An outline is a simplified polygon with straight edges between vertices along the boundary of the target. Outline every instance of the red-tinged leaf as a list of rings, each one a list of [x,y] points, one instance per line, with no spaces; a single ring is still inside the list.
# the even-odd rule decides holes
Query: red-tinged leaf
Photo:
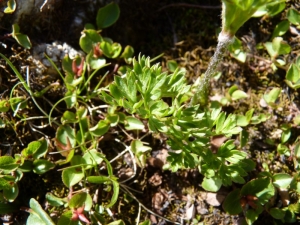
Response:
[[[76,64],[76,60],[75,58],[72,62],[72,70],[76,75],[78,71],[78,69]]]
[[[55,144],[58,149],[58,150],[61,154],[62,155],[66,157],[68,156],[72,148],[72,147],[69,137],[66,137],[67,144],[66,145],[62,143],[56,138],[55,139]]]
[[[102,56],[103,54],[102,50],[99,48],[99,44],[97,43],[93,48],[93,56],[94,58],[98,58]]]

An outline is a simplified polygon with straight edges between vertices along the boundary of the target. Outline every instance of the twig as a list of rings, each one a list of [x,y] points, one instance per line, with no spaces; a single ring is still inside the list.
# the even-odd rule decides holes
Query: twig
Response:
[[[135,157],[132,151],[131,150],[130,146],[126,146],[124,143],[117,139],[114,140],[124,145],[125,149],[121,154],[118,154],[118,156],[111,160],[110,163],[118,158],[126,152],[128,151],[132,159],[133,169],[133,174],[128,178],[122,181],[119,181],[120,184],[126,182],[134,177],[135,177],[137,169]]]
[[[136,220],[136,225],[138,225],[140,220],[141,206],[139,203],[139,207],[138,214]]]
[[[42,12],[43,9],[46,4],[47,4],[48,0],[45,0],[41,6],[40,8],[40,12]]]

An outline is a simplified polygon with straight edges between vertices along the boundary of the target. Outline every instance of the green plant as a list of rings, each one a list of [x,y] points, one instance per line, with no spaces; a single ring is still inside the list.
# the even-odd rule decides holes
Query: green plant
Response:
[[[33,91],[30,85],[29,71],[25,80],[22,75],[5,56],[1,54],[20,81],[10,93],[10,99],[0,99],[0,113],[13,113],[14,117],[26,122],[31,119],[25,111],[30,107],[37,107],[44,115],[54,130],[53,147],[58,155],[57,160],[53,161],[49,155],[51,139],[43,138],[30,142],[18,155],[0,157],[0,189],[2,196],[0,204],[0,213],[14,212],[19,206],[14,201],[18,195],[18,184],[24,172],[33,172],[40,175],[56,168],[61,172],[61,180],[68,193],[61,195],[47,192],[46,199],[51,208],[44,211],[40,205],[33,197],[30,201],[30,215],[26,224],[64,224],[125,224],[121,219],[109,223],[106,214],[118,201],[120,189],[133,198],[129,189],[116,176],[112,163],[115,159],[109,160],[98,146],[103,138],[111,138],[111,143],[120,142],[125,149],[119,154],[130,153],[135,174],[137,166],[144,168],[152,147],[142,139],[149,134],[161,135],[167,139],[168,158],[162,169],[174,171],[197,168],[203,177],[201,186],[204,190],[216,192],[223,186],[229,187],[234,185],[235,189],[226,197],[223,207],[226,212],[233,215],[243,212],[248,224],[253,224],[263,212],[270,214],[275,221],[290,222],[296,221],[296,216],[300,211],[298,202],[288,203],[282,206],[272,204],[271,200],[280,196],[285,192],[300,193],[299,170],[300,147],[299,141],[292,138],[292,129],[299,125],[299,116],[295,117],[293,126],[287,122],[280,125],[281,134],[276,154],[290,157],[294,164],[295,174],[289,174],[284,172],[274,173],[266,162],[261,163],[265,172],[255,173],[256,162],[251,159],[247,150],[249,137],[247,127],[256,125],[270,119],[275,110],[281,107],[279,96],[283,95],[283,88],[273,88],[262,96],[271,113],[259,113],[252,107],[245,113],[226,113],[222,107],[251,96],[234,85],[229,88],[225,97],[219,102],[207,102],[208,83],[229,44],[232,56],[242,62],[246,61],[246,53],[242,48],[241,41],[234,37],[237,30],[252,16],[275,15],[285,8],[285,2],[253,0],[246,1],[234,0],[223,0],[223,25],[216,52],[194,97],[193,88],[187,82],[184,72],[174,60],[167,61],[167,66],[170,72],[163,72],[163,68],[158,64],[151,65],[153,60],[140,54],[137,59],[133,57],[134,51],[130,45],[123,49],[121,45],[102,35],[101,30],[115,23],[120,13],[117,4],[112,3],[98,10],[96,21],[97,28],[91,24],[86,24],[78,44],[87,55],[71,59],[67,54],[62,61],[62,72],[51,62],[60,76],[66,90],[63,97],[54,104],[48,114],[38,103],[49,89],[51,84],[41,91]],[[276,26],[270,41],[263,44],[269,54],[274,69],[285,69],[286,60],[279,58],[290,53],[291,48],[282,37],[290,24],[299,25],[299,15],[295,10],[289,9],[287,19]],[[289,67],[286,77],[286,83],[293,88],[298,88],[299,78],[299,56]],[[116,138],[109,137],[109,132],[118,129],[130,138],[123,144]],[[18,96],[14,91],[19,84],[23,85],[29,97]],[[20,35],[18,26],[14,25],[14,35],[22,41],[26,37]],[[15,128],[16,124],[0,119],[0,128],[10,125]],[[50,218],[48,214],[53,209],[59,214],[59,218]],[[104,82],[108,74],[113,74],[113,81]],[[212,144],[215,139],[223,140],[217,145]],[[151,224],[148,219],[139,224]],[[100,188],[103,195],[99,197]],[[191,104],[186,103],[192,98]],[[112,64],[113,69],[107,68]]]
[[[92,89],[89,84],[99,70],[108,65],[106,58],[118,58],[124,60],[124,64],[130,64],[134,48],[127,46],[121,55],[122,48],[120,44],[114,43],[108,38],[103,38],[93,26],[87,25],[80,40],[80,46],[87,53],[87,57],[70,59],[68,55],[62,61],[63,75],[53,62],[50,63],[56,68],[62,79],[66,88],[65,96],[55,104],[48,115],[39,105],[39,98],[43,97],[49,89],[48,87],[38,92],[33,92],[28,81],[28,73],[26,81],[8,58],[1,54],[18,78],[30,96],[30,100],[20,97],[14,97],[14,90],[11,91],[10,99],[0,101],[0,111],[8,114],[11,109],[15,115],[27,121],[29,117],[21,111],[28,107],[28,101],[33,101],[35,105],[48,119],[50,124],[55,123],[57,127],[54,144],[61,155],[61,159],[54,162],[48,157],[49,140],[44,138],[32,142],[18,154],[13,157],[7,156],[0,157],[1,177],[2,181],[0,187],[3,196],[1,202],[13,202],[19,194],[18,184],[24,172],[33,172],[37,174],[43,174],[57,166],[64,166],[62,170],[62,182],[69,190],[69,195],[65,197],[58,197],[50,193],[46,197],[52,207],[63,207],[65,209],[57,224],[74,223],[71,221],[90,223],[91,218],[85,216],[93,207],[94,214],[93,221],[105,220],[99,212],[95,212],[95,208],[103,207],[93,203],[91,195],[97,190],[96,185],[103,184],[108,193],[112,192],[111,200],[105,207],[110,208],[116,203],[119,191],[119,184],[113,173],[113,169],[106,157],[97,150],[98,138],[107,132],[115,122],[116,117],[112,116],[105,120],[101,120],[97,123],[93,118],[94,114],[87,102],[99,94],[100,86],[105,76]],[[119,7],[113,3],[100,9],[96,20],[99,30],[111,25],[119,18]],[[26,224],[54,224],[36,200],[30,199],[30,215]],[[53,111],[59,103],[65,101],[66,109],[61,116],[60,122],[50,117]],[[84,190],[73,194],[73,187],[79,183],[85,183],[91,194]],[[15,24],[13,34],[21,43],[25,44],[22,34],[18,33],[19,27]],[[128,121],[129,129],[136,129],[136,119],[131,117],[126,117],[124,121]],[[14,203],[5,203],[2,213],[17,209]],[[100,164],[105,164],[107,175],[98,173]],[[142,147],[136,147],[137,153]],[[75,150],[80,148],[80,152]]]
[[[278,173],[273,175],[268,172],[263,172],[258,175],[258,178],[249,182],[242,187],[242,189],[237,189],[231,192],[226,198],[223,205],[224,210],[230,214],[237,214],[243,211],[248,224],[253,224],[257,219],[260,214],[265,210],[276,220],[280,220],[287,223],[292,223],[296,221],[296,216],[295,214],[299,213],[299,203],[289,204],[283,201],[289,201],[284,193],[285,193],[289,190],[291,191],[297,187],[298,183],[297,179],[298,175],[296,175],[293,177],[288,174],[282,173]],[[276,207],[272,204],[271,198],[280,194],[282,200],[285,207],[280,208]]]
[[[221,31],[218,37],[218,44],[216,50],[202,79],[198,87],[196,87],[196,91],[191,101],[191,104],[196,104],[200,102],[204,107],[207,103],[209,84],[210,80],[216,72],[216,69],[220,62],[227,48],[233,43],[236,45],[238,44],[234,37],[238,29],[258,11],[262,7],[264,7],[270,4],[277,4],[281,2],[280,0],[273,1],[269,0],[249,0],[245,1],[241,0],[222,0],[222,26]],[[232,47],[235,49],[237,47]]]

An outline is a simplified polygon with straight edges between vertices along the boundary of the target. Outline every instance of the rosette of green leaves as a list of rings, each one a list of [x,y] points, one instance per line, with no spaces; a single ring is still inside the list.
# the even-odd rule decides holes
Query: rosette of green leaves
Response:
[[[223,9],[222,18],[223,22],[222,27],[223,32],[227,34],[227,35],[234,36],[238,29],[248,20],[249,20],[258,9],[263,6],[271,3],[276,4],[282,2],[279,0],[222,0],[223,4]]]
[[[129,69],[124,76],[115,76],[114,81],[108,86],[109,92],[102,90],[100,97],[101,99],[112,106],[122,107],[130,114],[136,114],[145,119],[149,119],[150,129],[155,132],[161,125],[159,124],[160,118],[169,116],[173,113],[175,109],[180,107],[180,104],[184,101],[186,94],[190,91],[190,86],[186,84],[184,73],[178,70],[171,74],[169,74],[162,72],[162,68],[157,64],[152,66],[150,64],[150,59],[143,56],[137,60],[133,60],[133,69]]]

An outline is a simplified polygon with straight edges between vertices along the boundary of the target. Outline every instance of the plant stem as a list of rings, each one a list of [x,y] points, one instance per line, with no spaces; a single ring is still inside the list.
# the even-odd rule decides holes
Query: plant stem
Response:
[[[212,58],[211,59],[203,78],[201,80],[199,85],[196,89],[196,93],[195,94],[192,98],[190,104],[193,105],[200,103],[203,106],[207,105],[208,100],[209,82],[215,73],[217,68],[221,61],[228,46],[233,42],[234,38],[234,36],[228,34],[222,31],[219,35],[218,40],[218,44],[215,52]]]

